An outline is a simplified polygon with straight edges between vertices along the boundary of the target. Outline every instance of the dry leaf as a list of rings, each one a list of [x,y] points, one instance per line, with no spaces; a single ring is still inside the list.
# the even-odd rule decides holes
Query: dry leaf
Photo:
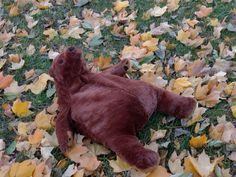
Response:
[[[187,88],[192,86],[191,82],[189,82],[187,77],[181,77],[183,78],[179,78],[174,81],[173,89],[172,90],[176,93],[178,94],[181,93]]]
[[[44,108],[44,110],[37,114],[35,120],[35,121],[37,128],[42,129],[48,129],[52,128],[51,122],[52,120],[55,116],[53,115],[47,114],[45,110]]]
[[[165,168],[161,166],[157,166],[147,177],[167,177],[171,176],[171,174],[167,172],[166,168]]]
[[[147,49],[143,48],[141,48],[133,46],[125,46],[121,52],[121,57],[122,61],[124,59],[139,59],[143,58],[146,54],[147,53]]]
[[[25,17],[26,22],[28,23],[27,26],[30,30],[31,29],[37,25],[38,21],[34,21],[33,17],[31,17],[31,16],[26,14]]]
[[[25,87],[25,85],[19,86],[18,87],[18,83],[15,81],[13,81],[10,86],[4,89],[4,95],[8,95],[9,96],[14,95],[18,95],[24,91]]]
[[[110,160],[109,163],[111,167],[112,167],[114,172],[117,173],[129,170],[131,168],[129,164],[126,164],[128,163],[124,161],[117,156],[117,159],[115,160]]]
[[[205,134],[204,135],[195,137],[192,137],[189,142],[190,145],[195,148],[200,148],[204,146],[207,142],[207,138]]]
[[[31,105],[31,102],[25,101],[21,101],[20,99],[16,99],[13,103],[12,109],[13,113],[14,113],[19,117],[26,117],[30,115],[31,114],[33,113],[29,110],[29,109]]]
[[[37,128],[33,134],[34,135],[29,135],[28,138],[29,143],[33,145],[37,145],[36,146],[40,144],[44,136],[44,131],[40,129]]]
[[[5,59],[0,59],[0,69],[4,66],[7,60]]]
[[[125,1],[117,0],[118,1],[114,2],[114,10],[117,12],[119,12],[129,6],[129,1]]]
[[[179,4],[180,0],[168,0],[167,3],[167,7],[169,12],[171,12],[177,10],[179,8]]]
[[[34,46],[35,45],[30,44],[26,49],[26,53],[30,56],[34,54],[36,50]]]
[[[111,57],[107,57],[101,56],[99,57],[94,59],[93,61],[97,67],[99,67],[100,70],[105,69],[111,66],[112,58]]]
[[[148,10],[147,12],[150,16],[159,17],[163,15],[166,11],[167,10],[167,6],[162,7],[162,8],[158,6],[155,6],[155,7]]]
[[[160,130],[156,131],[152,129],[151,130],[151,141],[156,141],[157,140],[165,137],[167,130]]]
[[[18,16],[19,14],[19,9],[17,5],[12,5],[9,12],[9,16]]]
[[[209,8],[203,5],[199,8],[201,9],[197,12],[194,13],[200,18],[206,17],[209,16],[210,12],[211,14],[213,10],[212,7],[209,7]]]
[[[33,175],[33,171],[34,171],[36,166],[35,162],[29,159],[30,160],[26,160],[20,163],[17,162],[12,164],[9,174],[9,177],[29,177]]]
[[[213,172],[215,167],[218,163],[224,159],[224,156],[217,158],[211,163],[210,160],[209,156],[204,151],[197,157],[199,158],[194,158],[191,156],[188,157],[189,159],[190,164],[192,165],[193,169],[189,169],[195,171],[189,171],[192,172],[194,174],[196,174],[196,172],[202,177],[207,177]],[[186,166],[185,167],[186,169]]]
[[[57,31],[52,28],[50,28],[46,30],[42,33],[47,36],[47,40],[50,41],[53,39],[54,39],[54,36],[55,38],[58,34]]]
[[[80,159],[82,154],[84,154],[88,152],[88,150],[85,146],[76,144],[76,145],[71,148],[70,150],[69,148],[65,154],[66,156],[67,157],[71,160],[77,163],[80,163]]]
[[[0,71],[0,89],[4,89],[10,86],[13,81],[13,76],[12,75],[8,75],[4,76],[2,71],[1,73]]]
[[[81,167],[88,171],[93,171],[97,169],[100,164],[100,160],[99,162],[96,156],[97,155],[94,155],[89,153],[85,153],[87,154],[83,154],[79,159],[79,162]]]
[[[235,162],[236,162],[236,152],[232,152],[228,157],[229,159]]]
[[[48,80],[49,81],[53,81],[53,80],[48,74],[44,73],[40,75],[38,79],[39,80],[36,80],[32,83],[28,85],[26,85],[25,91],[29,90],[30,89],[32,93],[37,94],[39,94],[46,88]]]

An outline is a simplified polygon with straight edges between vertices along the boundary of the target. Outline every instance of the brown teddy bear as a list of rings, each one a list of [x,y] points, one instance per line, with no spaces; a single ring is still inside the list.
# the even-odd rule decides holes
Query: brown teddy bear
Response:
[[[58,97],[59,111],[56,122],[56,133],[58,138],[60,149],[64,152],[71,146],[73,139],[73,133],[78,132],[95,141],[109,148],[119,156],[130,164],[135,166],[140,169],[146,170],[156,166],[159,161],[159,157],[157,153],[148,149],[145,149],[136,136],[137,132],[143,127],[150,117],[155,111],[163,112],[176,117],[182,118],[189,117],[193,112],[196,106],[196,101],[192,98],[180,96],[160,88],[151,85],[139,80],[132,80],[122,77],[128,69],[129,61],[125,60],[100,73],[92,73],[86,66],[85,62],[82,58],[82,54],[80,50],[74,47],[69,47],[54,60],[49,72],[52,77],[54,78]]]

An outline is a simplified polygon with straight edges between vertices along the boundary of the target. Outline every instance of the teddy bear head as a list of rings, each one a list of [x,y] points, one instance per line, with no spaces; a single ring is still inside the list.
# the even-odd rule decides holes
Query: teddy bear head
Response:
[[[56,57],[53,61],[53,63],[49,71],[50,76],[51,76],[54,78],[55,82],[63,82],[71,80],[75,77],[76,77],[83,73],[86,67],[86,66],[82,58],[82,54],[81,50],[75,47],[69,47],[66,49]]]

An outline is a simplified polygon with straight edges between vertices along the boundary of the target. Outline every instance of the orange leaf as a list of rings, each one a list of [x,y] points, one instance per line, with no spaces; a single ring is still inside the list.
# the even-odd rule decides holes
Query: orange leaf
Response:
[[[6,89],[4,88],[9,87],[13,80],[13,76],[11,75],[9,75],[3,76],[3,72],[0,72],[0,89]]]
[[[166,168],[165,168],[161,166],[157,166],[147,177],[167,177],[171,176],[171,174],[167,172]]]
[[[197,12],[194,13],[200,18],[206,17],[209,16],[210,12],[211,14],[213,10],[212,11],[212,7],[207,8],[207,7],[203,5],[199,8],[201,9]]]
[[[39,129],[36,129],[36,130],[32,136],[31,134],[28,138],[30,144],[35,145],[39,144],[42,140],[44,136],[44,131]]]
[[[204,135],[195,137],[192,137],[190,141],[189,142],[192,147],[196,148],[200,148],[207,143],[207,138],[205,134]]]
[[[111,67],[111,61],[112,61],[111,57],[107,57],[101,56],[95,59],[94,60],[95,65],[99,67],[100,69],[104,69],[109,67],[110,65]]]

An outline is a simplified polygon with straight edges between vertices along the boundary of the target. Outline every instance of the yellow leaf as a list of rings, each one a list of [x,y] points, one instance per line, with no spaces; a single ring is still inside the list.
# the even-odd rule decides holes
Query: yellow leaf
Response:
[[[161,166],[157,166],[147,177],[167,177],[171,176],[171,174],[167,172],[166,168],[165,168]]]
[[[44,73],[40,75],[38,79],[39,80],[37,80],[32,83],[28,85],[27,84],[25,89],[26,91],[30,89],[34,94],[39,94],[46,88],[47,84],[47,82],[48,80],[53,81],[53,80],[48,74]]]
[[[110,160],[109,163],[111,167],[112,167],[114,172],[117,173],[124,171],[126,171],[130,169],[131,168],[129,164],[121,159],[117,156],[117,159],[115,160]]]
[[[209,156],[203,151],[198,157],[197,159],[192,157],[191,155],[189,158],[189,163],[191,164],[193,168],[189,169],[194,171],[191,171],[191,172],[196,174],[196,172],[202,177],[206,177],[210,176],[214,169],[217,164],[224,159],[224,156],[217,158],[211,164]]]
[[[36,129],[33,135],[29,135],[28,140],[30,144],[38,146],[36,145],[40,144],[44,136],[44,131],[39,129]]]
[[[173,86],[173,90],[174,92],[179,94],[180,93],[182,92],[187,88],[191,86],[192,86],[191,82],[189,82],[187,77],[184,77],[176,79]]]
[[[211,14],[213,10],[212,11],[212,7],[207,8],[206,6],[202,5],[200,8],[200,10],[194,13],[200,18],[201,18],[209,16],[210,12]]]
[[[35,121],[37,128],[44,129],[50,129],[52,127],[51,122],[51,121],[54,117],[53,115],[47,114],[45,110],[42,111],[36,115]]]
[[[186,67],[187,63],[186,61],[180,58],[175,58],[174,68],[176,72],[182,71],[185,67]]]
[[[14,113],[19,117],[25,117],[29,116],[32,112],[29,110],[31,103],[31,102],[26,101],[22,101],[19,99],[18,99],[14,101],[12,108],[13,113]]]
[[[186,157],[184,160],[184,167],[186,172],[191,172],[193,176],[194,177],[201,177],[195,169],[190,160],[190,157]]]
[[[18,16],[19,14],[19,9],[17,5],[13,5],[10,9],[9,14],[9,16]]]
[[[26,137],[28,130],[29,132],[29,126],[28,128],[29,124],[28,123],[20,122],[17,127],[18,133],[21,135],[25,135]]]
[[[235,119],[236,117],[236,105],[232,106],[231,105],[231,110],[234,117]]]
[[[47,165],[46,166],[45,162],[42,162],[36,166],[34,172],[33,173],[33,177],[45,177],[50,175],[51,171]]]
[[[107,57],[101,56],[99,57],[94,59],[94,61],[93,61],[95,64],[97,66],[101,69],[105,69],[111,66],[111,61],[112,61],[111,57]]]
[[[233,83],[228,84],[224,90],[224,91],[227,95],[231,95],[233,91],[236,86],[236,82],[231,82]]]
[[[186,43],[189,39],[189,38],[191,35],[192,34],[188,31],[186,31],[180,30],[179,32],[178,30],[178,34],[176,38],[176,39],[183,43]]]
[[[145,32],[147,33],[142,33],[141,35],[141,39],[142,41],[146,41],[152,39],[152,35],[151,32]]]
[[[204,135],[195,137],[192,137],[189,142],[192,147],[196,148],[200,148],[206,144],[207,142],[207,138],[205,134]]]
[[[218,19],[217,18],[214,18],[210,19],[209,25],[215,27],[219,25],[220,23]]]
[[[11,168],[10,170],[9,177],[31,177],[33,174],[33,172],[36,166],[34,161],[30,160],[26,160],[20,163],[14,163]]]
[[[117,0],[114,4],[114,10],[117,12],[119,12],[129,6],[129,1],[125,1]]]
[[[147,48],[149,52],[153,52],[157,50],[158,49],[157,45],[158,43],[158,39],[156,38],[152,38],[149,40],[145,41],[142,45],[142,46]]]
[[[47,39],[50,41],[51,40],[58,35],[57,31],[52,28],[50,28],[46,30],[42,33],[48,37]]]

